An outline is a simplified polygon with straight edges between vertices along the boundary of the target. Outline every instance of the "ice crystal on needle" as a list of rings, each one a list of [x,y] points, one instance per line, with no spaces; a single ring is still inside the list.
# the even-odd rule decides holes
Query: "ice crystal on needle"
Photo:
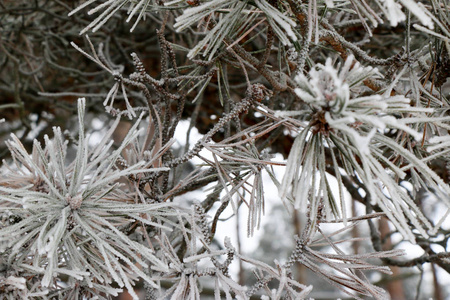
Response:
[[[404,236],[411,240],[415,239],[407,223],[412,222],[423,236],[428,236],[427,232],[432,226],[408,194],[396,182],[395,176],[405,178],[405,172],[385,157],[378,149],[382,147],[389,147],[403,155],[405,160],[411,158],[411,164],[426,168],[419,160],[412,158],[409,152],[390,139],[383,135],[384,129],[391,128],[402,131],[412,139],[420,140],[423,135],[394,116],[407,111],[417,114],[424,113],[430,110],[411,107],[410,100],[402,96],[384,96],[376,94],[365,96],[359,96],[362,83],[365,79],[377,73],[376,69],[360,66],[351,55],[341,68],[334,68],[329,58],[324,65],[319,64],[309,72],[308,76],[300,74],[296,78],[299,87],[295,90],[300,98],[311,106],[310,123],[300,130],[289,155],[286,172],[280,188],[280,197],[292,199],[296,208],[316,210],[322,202],[328,217],[332,214],[346,218],[345,214],[342,175],[357,176],[364,182],[366,189],[372,200],[383,210]],[[335,176],[339,185],[339,202],[331,191],[329,182],[326,174],[331,172]],[[325,152],[335,162],[331,168],[325,166]],[[344,173],[337,167],[339,160],[346,166]],[[387,165],[390,171],[386,171],[382,165]],[[433,173],[428,168],[426,172]],[[309,214],[314,217],[315,213]]]
[[[44,147],[38,142],[34,143],[32,155],[28,154],[21,142],[14,134],[8,143],[15,164],[5,167],[3,172],[8,175],[0,180],[0,192],[1,210],[8,211],[14,221],[0,229],[0,240],[2,251],[8,254],[8,263],[14,265],[20,269],[33,270],[42,276],[41,281],[42,287],[50,287],[56,284],[59,276],[69,275],[70,283],[97,291],[102,291],[108,294],[117,294],[117,289],[110,285],[115,281],[121,287],[125,286],[137,300],[132,285],[139,277],[154,285],[153,280],[142,271],[142,267],[164,268],[162,262],[156,257],[151,249],[143,246],[130,238],[124,231],[137,220],[141,223],[162,228],[166,216],[178,214],[168,204],[137,204],[132,191],[121,188],[120,179],[131,175],[159,171],[164,168],[149,168],[142,161],[125,168],[117,168],[117,163],[125,147],[136,139],[139,133],[137,129],[138,121],[131,129],[121,145],[112,152],[109,132],[95,149],[89,149],[88,139],[84,134],[84,117],[85,101],[81,98],[78,103],[80,129],[76,157],[72,163],[66,165],[67,145],[59,128],[54,128],[54,139],[46,138]]]

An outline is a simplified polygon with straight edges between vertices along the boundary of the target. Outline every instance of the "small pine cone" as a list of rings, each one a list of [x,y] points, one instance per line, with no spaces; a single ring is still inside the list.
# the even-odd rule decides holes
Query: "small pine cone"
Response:
[[[255,83],[257,84],[253,84],[247,89],[246,94],[246,98],[252,101],[255,101],[260,102],[267,97],[269,97],[270,98],[273,94],[273,92],[265,87],[263,84]]]

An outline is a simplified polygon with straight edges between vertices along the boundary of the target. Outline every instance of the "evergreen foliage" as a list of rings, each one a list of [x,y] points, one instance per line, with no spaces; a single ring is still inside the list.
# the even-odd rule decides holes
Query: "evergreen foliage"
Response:
[[[418,267],[430,263],[450,275],[449,237],[450,191],[450,85],[450,2],[443,0],[327,0],[323,1],[275,0],[120,0],[54,1],[34,0],[0,2],[0,167],[0,299],[110,299],[126,290],[136,300],[141,285],[145,299],[203,299],[208,295],[217,299],[308,299],[322,287],[300,280],[294,266],[303,266],[336,288],[336,297],[388,299],[390,293],[376,284],[368,273],[392,274],[390,267]],[[294,220],[302,213],[303,226],[295,228],[296,235],[282,237],[293,241],[289,257],[279,257],[270,264],[241,251],[240,240],[236,244],[216,237],[228,209],[239,223],[239,213],[246,213],[248,237],[261,230],[269,201],[272,206],[281,203]],[[403,258],[405,242],[420,246],[425,254],[411,259]],[[247,280],[233,273],[233,262],[254,272]],[[278,191],[277,199],[266,199],[268,176]],[[179,128],[186,130],[186,147],[176,149]],[[379,220],[389,221],[391,232],[379,232],[376,226]],[[195,128],[203,135],[192,145],[188,144]],[[360,253],[356,243],[362,243],[371,250]],[[189,192],[202,192],[193,202]],[[329,223],[340,225],[331,231],[325,229]],[[368,223],[368,232],[354,230]],[[96,122],[103,125],[98,133],[92,125]],[[400,241],[392,246],[390,236],[394,236]]]

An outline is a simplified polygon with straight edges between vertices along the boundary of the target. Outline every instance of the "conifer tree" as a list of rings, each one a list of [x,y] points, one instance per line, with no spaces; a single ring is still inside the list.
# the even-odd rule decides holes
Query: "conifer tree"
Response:
[[[335,297],[389,299],[390,293],[373,280],[375,272],[390,281],[391,267],[411,268],[421,284],[425,266],[432,265],[435,299],[446,297],[436,270],[450,276],[449,238],[450,190],[450,81],[450,3],[445,0],[324,0],[226,0],[147,0],[27,1],[21,0],[0,2],[0,299],[110,299],[126,291],[135,300],[140,299],[199,299],[315,299],[322,288],[297,275],[296,267],[305,268],[335,288]],[[264,224],[277,224],[267,208],[280,204],[293,221],[289,236],[275,237],[290,240],[290,253],[267,263],[241,250],[240,243],[216,237],[224,224],[245,214],[247,237],[263,232]],[[422,248],[423,255],[405,258],[407,244]],[[252,272],[243,279],[233,270],[234,263]],[[266,198],[268,184],[277,188],[277,198]],[[415,297],[425,293],[419,283]],[[181,142],[178,132],[186,133],[186,140]]]

